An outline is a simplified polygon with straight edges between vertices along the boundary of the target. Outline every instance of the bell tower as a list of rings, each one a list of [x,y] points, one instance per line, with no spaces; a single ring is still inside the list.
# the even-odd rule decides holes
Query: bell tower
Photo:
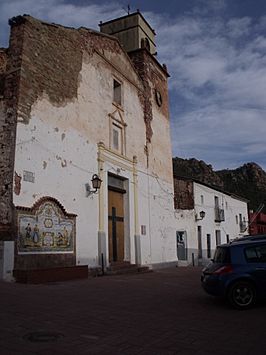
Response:
[[[100,22],[100,31],[106,34],[116,36],[127,52],[131,52],[142,48],[146,48],[152,55],[156,55],[155,32],[148,23],[139,11],[104,23]]]
[[[142,81],[144,89],[140,94],[142,98],[141,104],[143,109],[143,116],[146,128],[146,140],[144,150],[146,157],[146,166],[150,168],[159,176],[165,176],[165,180],[172,184],[172,158],[169,119],[168,90],[168,78],[169,76],[166,65],[161,65],[156,57],[155,32],[139,11],[137,12],[100,24],[100,29],[102,33],[117,37],[119,41],[128,55],[135,69]],[[162,146],[162,132],[165,132],[164,143]]]

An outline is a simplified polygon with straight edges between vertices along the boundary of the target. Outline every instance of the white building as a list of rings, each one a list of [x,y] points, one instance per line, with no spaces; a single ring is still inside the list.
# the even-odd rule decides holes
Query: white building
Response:
[[[214,251],[217,245],[228,242],[233,239],[248,234],[247,230],[248,222],[248,213],[247,200],[204,184],[195,180],[179,177],[175,177],[174,181],[175,189],[175,201],[177,225],[178,226],[177,235],[177,241],[179,265],[200,264],[208,262],[213,256]]]
[[[43,22],[26,15],[11,19],[10,48],[1,52],[3,89],[0,108],[0,122],[4,140],[8,143],[0,159],[2,175],[2,185],[5,189],[5,195],[1,195],[0,239],[15,242],[15,270],[24,270],[83,265],[91,268],[98,267],[103,259],[106,267],[113,262],[128,262],[157,268],[177,261],[175,231],[173,217],[173,182],[168,101],[167,69],[157,61],[155,51],[155,32],[139,12],[100,25],[101,33],[86,28],[74,29]],[[103,181],[97,193],[92,192],[91,180],[95,174]]]

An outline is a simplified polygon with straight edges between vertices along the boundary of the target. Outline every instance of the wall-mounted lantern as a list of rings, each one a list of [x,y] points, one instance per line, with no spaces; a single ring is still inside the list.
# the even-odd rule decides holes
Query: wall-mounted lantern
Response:
[[[90,196],[92,194],[97,193],[98,189],[100,189],[102,181],[97,174],[94,174],[92,177],[91,181],[92,183],[92,188],[95,190],[92,190],[90,185],[88,182],[86,185],[87,196]]]
[[[205,211],[200,211],[199,213],[199,217],[200,217],[199,219],[197,214],[196,213],[195,219],[197,220],[195,221],[203,220],[206,214]]]

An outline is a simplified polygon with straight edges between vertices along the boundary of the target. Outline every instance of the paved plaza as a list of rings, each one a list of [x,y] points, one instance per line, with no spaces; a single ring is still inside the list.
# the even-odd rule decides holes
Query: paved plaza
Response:
[[[137,354],[168,355],[173,354],[214,355],[225,354],[229,355],[246,354],[258,355],[266,353],[266,304],[261,304],[248,311],[235,311],[219,300],[205,294],[200,288],[200,268],[172,268],[145,274],[97,277],[81,280],[38,285],[30,285],[0,282],[0,309],[1,313],[0,354],[36,354],[40,355],[65,354]]]

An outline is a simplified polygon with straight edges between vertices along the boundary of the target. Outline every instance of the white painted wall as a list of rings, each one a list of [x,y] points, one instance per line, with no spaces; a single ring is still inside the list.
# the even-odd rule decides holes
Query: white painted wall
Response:
[[[63,205],[67,212],[77,214],[76,235],[77,264],[88,264],[90,268],[98,265],[99,195],[86,196],[85,185],[99,169],[97,158],[99,142],[103,142],[106,148],[110,147],[109,136],[109,115],[117,109],[112,102],[114,76],[123,83],[123,114],[126,125],[126,155],[130,159],[137,155],[138,191],[139,206],[137,210],[139,214],[139,224],[147,226],[147,234],[141,237],[141,246],[142,264],[153,264],[169,262],[176,260],[175,232],[173,214],[173,189],[171,169],[172,165],[169,123],[166,119],[160,124],[161,117],[155,117],[153,128],[155,132],[151,147],[151,156],[153,160],[158,156],[159,161],[158,168],[153,164],[152,172],[146,168],[147,157],[144,152],[146,141],[146,130],[137,87],[141,88],[141,83],[137,81],[137,76],[128,81],[126,72],[117,71],[95,53],[93,57],[85,58],[80,75],[80,84],[77,98],[61,107],[53,105],[46,94],[39,98],[32,108],[29,124],[18,122],[15,163],[15,171],[23,177],[23,171],[33,172],[35,179],[34,183],[21,180],[21,191],[19,195],[14,195],[14,205],[30,207],[43,196],[53,196]],[[129,214],[127,223],[129,234],[129,252],[131,262],[135,262],[134,229],[133,173],[128,167],[121,168],[121,159],[114,156],[112,161],[103,162],[104,183],[102,187],[104,203],[104,233],[108,236],[108,225],[107,176],[109,171],[113,173],[120,169],[119,175],[128,179],[128,198]],[[169,153],[168,157],[160,153],[160,147]]]
[[[193,186],[194,190],[195,206],[195,213],[199,215],[200,210],[205,210],[205,218],[201,221],[197,221],[198,225],[202,225],[203,231],[203,235],[208,233],[213,236],[213,230],[221,230],[221,242],[224,243],[226,242],[226,236],[228,233],[230,240],[248,233],[241,233],[239,223],[236,223],[236,215],[241,214],[244,220],[248,222],[248,215],[247,202],[243,200],[233,197],[232,196],[213,189],[205,186],[198,183],[194,183]],[[214,210],[214,199],[216,195],[219,200],[219,205],[221,209],[224,209],[225,221],[218,223],[214,222],[215,217]],[[201,204],[201,194],[203,197],[205,203]],[[215,244],[214,242],[213,249],[214,249]]]
[[[177,210],[176,213],[177,229],[182,231],[183,230],[187,232],[188,254],[188,263],[191,264],[192,260],[192,252],[195,256],[195,263],[198,264],[198,226],[201,226],[202,236],[202,248],[203,256],[202,263],[206,263],[208,261],[207,254],[207,234],[210,234],[211,238],[211,256],[213,256],[216,246],[216,238],[215,231],[219,230],[221,234],[221,243],[227,243],[227,235],[229,235],[229,239],[234,239],[248,233],[248,232],[241,233],[239,224],[236,223],[236,214],[238,218],[239,223],[239,214],[242,214],[243,220],[248,221],[248,217],[247,202],[198,183],[194,182],[193,184],[194,198],[194,210]],[[214,196],[218,197],[221,209],[224,209],[225,217],[225,221],[215,222],[214,203]],[[200,211],[205,211],[205,217],[201,220],[195,220],[199,218]],[[201,196],[203,196],[203,204],[202,201]]]
[[[177,261],[175,235],[175,226],[173,202],[173,189],[172,185],[148,173],[142,172],[139,175],[139,224],[146,226],[147,235],[141,235],[142,257],[142,264],[156,264],[152,266],[154,267],[159,263],[163,264]]]

